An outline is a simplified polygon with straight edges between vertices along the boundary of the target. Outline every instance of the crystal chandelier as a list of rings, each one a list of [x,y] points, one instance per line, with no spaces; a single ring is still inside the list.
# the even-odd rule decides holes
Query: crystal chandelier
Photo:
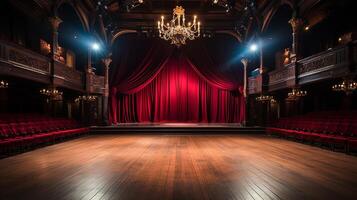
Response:
[[[187,39],[192,40],[200,36],[200,28],[201,24],[197,20],[197,16],[195,15],[192,23],[190,22],[186,23],[185,18],[185,9],[181,6],[175,6],[177,7],[173,9],[173,16],[172,20],[168,23],[165,24],[164,20],[164,16],[161,16],[161,21],[158,21],[159,37],[165,40],[171,40],[171,44],[173,44],[177,46],[185,45]]]
[[[288,93],[287,101],[288,100],[296,100],[307,95],[307,91],[302,90],[298,88],[293,88],[291,92]]]
[[[353,91],[357,89],[357,84],[354,80],[350,79],[345,79],[347,80],[342,81],[342,83],[338,84],[332,86],[332,90],[338,92],[340,92],[341,91],[346,93],[346,95],[349,95],[353,93]]]
[[[8,84],[9,85],[7,81],[5,80],[1,80],[0,83],[0,88],[4,89],[8,88]]]
[[[79,103],[81,101],[92,102],[96,100],[97,98],[97,96],[91,95],[83,95],[78,97],[75,99],[76,104],[77,103]]]
[[[60,91],[55,88],[50,89],[52,88],[44,89],[46,88],[40,90],[40,94],[44,95],[52,99],[53,100],[62,100],[62,98],[63,92]]]
[[[256,101],[261,102],[266,102],[273,101],[274,100],[273,96],[265,95],[261,95],[257,97],[256,96]]]

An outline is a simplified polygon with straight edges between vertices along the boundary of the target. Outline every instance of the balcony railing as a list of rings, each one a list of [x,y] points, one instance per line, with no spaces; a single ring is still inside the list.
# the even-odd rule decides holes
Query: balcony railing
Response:
[[[351,43],[351,44],[334,48],[299,60],[295,63],[287,64],[284,68],[273,71],[269,73],[269,91],[273,91],[279,89],[296,86],[295,84],[301,85],[312,82],[325,79],[345,76],[350,73],[354,70],[357,59],[357,47],[356,42]]]
[[[82,90],[84,89],[83,84],[84,84],[83,79],[83,73],[71,68],[60,62],[55,61],[54,70],[54,81],[56,85],[61,85],[70,88],[78,90]]]
[[[87,74],[87,81],[86,86],[87,84],[87,90],[91,93],[103,94],[104,92],[104,78],[103,76],[99,76],[94,74]]]
[[[262,76],[260,75],[252,77],[250,77],[248,79],[248,93],[251,94],[257,94],[262,92]]]
[[[11,76],[24,78],[45,83],[50,84],[51,77],[53,74],[53,81],[56,86],[64,87],[75,90],[82,91],[85,89],[84,84],[84,73],[78,71],[65,65],[64,63],[55,61],[53,71],[51,71],[51,63],[49,58],[40,54],[25,48],[19,45],[4,41],[0,41],[0,74],[3,74]],[[90,83],[91,87],[95,93],[103,93],[104,81],[104,77],[102,76],[93,75]]]
[[[298,61],[299,65],[298,72],[299,77],[301,77],[312,74],[317,73],[328,70],[332,68],[337,67],[340,65],[347,65],[349,61],[348,58],[349,49],[348,46],[344,46],[322,52],[306,58],[302,59]]]
[[[25,71],[39,74],[44,75],[50,75],[50,63],[48,58],[40,54],[36,53],[21,46],[4,41],[0,41],[0,62],[5,64],[9,64],[6,66],[12,66],[18,69],[13,69],[7,68],[7,72],[9,74],[14,73],[15,75],[19,72]]]
[[[281,69],[273,71],[269,73],[269,91],[271,91],[283,88],[288,87],[295,84],[295,66],[292,62],[291,64],[285,65],[285,67]]]

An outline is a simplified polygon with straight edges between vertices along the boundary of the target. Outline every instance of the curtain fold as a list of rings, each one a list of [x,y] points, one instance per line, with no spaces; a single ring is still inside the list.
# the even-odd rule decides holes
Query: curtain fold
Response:
[[[179,49],[175,49],[165,41],[155,39],[149,40],[147,39],[143,40],[135,38],[126,38],[119,42],[113,52],[113,68],[111,72],[110,83],[111,88],[109,101],[110,113],[109,119],[111,123],[146,122],[200,122],[239,123],[244,120],[245,104],[241,91],[242,87],[241,81],[242,73],[239,64],[234,63],[230,65],[217,64],[217,59],[219,61],[212,52],[218,49],[208,47],[204,45],[205,41],[199,41],[190,48]]]

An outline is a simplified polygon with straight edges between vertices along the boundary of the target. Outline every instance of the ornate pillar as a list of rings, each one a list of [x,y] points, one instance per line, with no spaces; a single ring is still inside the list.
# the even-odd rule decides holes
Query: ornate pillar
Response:
[[[58,30],[59,26],[62,22],[62,21],[59,17],[55,16],[49,18],[49,22],[51,23],[52,31],[51,51],[52,59],[56,59],[58,46]]]
[[[91,50],[89,47],[88,51],[87,62],[87,68],[85,69],[86,75],[86,93],[88,94],[92,92],[93,91],[92,82],[94,72],[92,67],[91,60]]]
[[[296,62],[300,55],[299,54],[299,44],[300,32],[304,23],[302,19],[301,18],[293,17],[293,18],[289,20],[289,22],[292,28],[292,35],[293,39],[292,44],[291,60],[291,62]]]
[[[259,44],[260,62],[259,71],[261,75],[264,73],[264,68],[263,64],[264,66],[263,59],[263,45],[261,40],[260,39]]]
[[[247,75],[248,59],[246,58],[242,58],[241,61],[244,66],[244,77],[243,94],[246,99],[247,96]]]
[[[57,60],[58,54],[58,30],[59,26],[62,22],[62,21],[59,17],[55,16],[53,16],[48,19],[51,25],[52,31],[51,45],[49,46],[51,47],[50,51],[50,79],[51,83],[50,84],[49,89],[55,90],[56,88],[55,83],[54,85],[55,67],[55,61]],[[59,107],[62,107],[63,102],[62,101],[62,100],[59,101],[51,99],[48,103],[50,114],[54,116],[57,116],[57,112]]]
[[[247,75],[248,59],[246,58],[242,58],[241,61],[244,67],[244,79],[243,90],[243,94],[245,101],[245,109],[243,125],[245,126],[246,125],[247,117],[247,108],[248,104],[247,93]]]
[[[102,61],[104,64],[104,88],[103,105],[103,119],[105,124],[106,124],[110,123],[108,121],[109,117],[108,108],[109,90],[109,67],[112,61],[113,60],[109,57],[102,59]]]

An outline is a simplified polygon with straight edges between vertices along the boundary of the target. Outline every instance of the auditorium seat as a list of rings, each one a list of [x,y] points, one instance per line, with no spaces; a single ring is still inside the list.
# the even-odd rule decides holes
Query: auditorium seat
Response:
[[[47,116],[36,114],[0,114],[0,154],[4,154],[37,146],[43,144],[56,142],[56,141],[75,136],[77,136],[84,133],[88,133],[89,129],[80,126],[76,121],[68,119],[47,117]]]
[[[353,111],[325,111],[319,112],[309,113],[305,115],[283,118],[280,119],[267,128],[267,134],[276,134],[288,138],[292,138],[300,141],[329,146],[333,149],[341,148],[346,151],[353,150],[357,150],[357,112]]]

